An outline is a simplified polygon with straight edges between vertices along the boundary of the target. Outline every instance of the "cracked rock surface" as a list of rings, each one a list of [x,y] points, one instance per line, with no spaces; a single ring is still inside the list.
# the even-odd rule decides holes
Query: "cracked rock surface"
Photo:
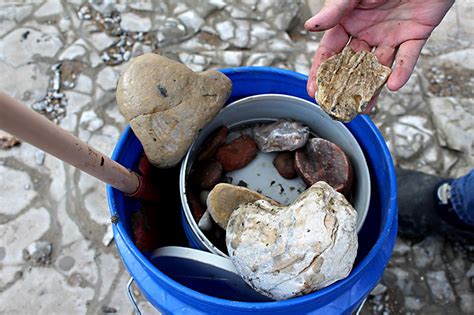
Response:
[[[276,300],[281,300],[309,293],[329,285],[347,276],[351,270],[357,253],[358,244],[356,229],[357,213],[344,197],[325,182],[318,182],[306,190],[289,207],[280,207],[272,205],[263,199],[252,203],[242,204],[231,214],[226,232],[226,243],[229,255],[239,273],[248,284],[264,295]]]

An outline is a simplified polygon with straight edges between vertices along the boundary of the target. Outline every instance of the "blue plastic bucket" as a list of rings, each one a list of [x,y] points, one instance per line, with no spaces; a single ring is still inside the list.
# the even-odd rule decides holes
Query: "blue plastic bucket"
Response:
[[[129,230],[130,209],[136,209],[138,201],[125,196],[108,185],[107,192],[111,214],[119,216],[120,220],[114,227],[115,242],[125,265],[148,300],[158,309],[164,313],[179,314],[208,314],[212,313],[241,314],[250,312],[262,314],[304,314],[308,313],[331,314],[350,314],[364,299],[379,281],[390,258],[396,238],[397,226],[396,178],[392,160],[383,138],[376,127],[367,116],[361,115],[346,125],[360,144],[368,163],[371,175],[372,187],[371,203],[364,225],[359,233],[359,248],[354,268],[348,277],[314,293],[284,301],[268,302],[239,302],[212,297],[190,289],[173,280],[155,267],[134,245]],[[266,67],[241,67],[221,70],[233,81],[233,91],[228,103],[252,95],[273,93],[290,95],[313,101],[306,93],[307,77],[296,72]],[[117,144],[112,158],[130,169],[135,169],[143,150],[139,141],[128,127]],[[190,233],[189,226],[184,225],[185,233]]]

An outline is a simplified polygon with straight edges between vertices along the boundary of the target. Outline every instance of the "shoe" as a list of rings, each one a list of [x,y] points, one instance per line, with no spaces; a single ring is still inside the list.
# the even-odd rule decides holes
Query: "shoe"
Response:
[[[439,234],[447,236],[457,239],[465,239],[474,240],[474,229],[463,222],[457,215],[452,208],[450,201],[450,191],[452,179],[448,179],[416,171],[397,168],[396,171],[397,175],[399,226],[399,235],[403,237],[414,239],[422,239],[427,236],[433,234]]]

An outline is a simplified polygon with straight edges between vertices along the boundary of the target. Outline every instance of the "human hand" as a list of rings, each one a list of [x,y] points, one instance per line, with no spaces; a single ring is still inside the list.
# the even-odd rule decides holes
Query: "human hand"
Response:
[[[330,57],[341,52],[352,36],[350,45],[355,51],[375,49],[375,54],[380,63],[389,67],[395,62],[392,72],[387,81],[387,87],[393,91],[400,89],[408,80],[414,68],[423,46],[433,30],[441,21],[455,0],[433,0],[429,1],[421,0],[326,0],[324,8],[305,23],[305,28],[312,32],[326,31],[315,53],[308,80],[307,89],[309,95],[314,98],[317,89],[316,82],[317,71],[321,63]],[[366,113],[370,111],[375,101],[373,100],[366,109]]]

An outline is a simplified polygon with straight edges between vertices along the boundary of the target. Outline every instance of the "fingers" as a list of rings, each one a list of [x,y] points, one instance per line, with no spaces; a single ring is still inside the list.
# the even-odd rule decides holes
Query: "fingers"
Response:
[[[323,31],[332,28],[337,25],[344,15],[354,8],[357,4],[359,0],[326,0],[324,7],[315,15],[311,18],[306,21],[304,27],[309,31]]]
[[[375,106],[377,102],[379,95],[380,91],[376,93],[370,101],[369,103],[363,112],[363,114],[370,114],[372,110]]]
[[[389,78],[387,83],[387,87],[392,91],[396,91],[402,87],[408,80],[414,68],[418,58],[424,45],[427,40],[410,40],[403,43],[399,46],[395,61],[395,67],[392,72]]]
[[[350,43],[351,48],[356,52],[364,50],[370,52],[371,50],[371,48],[365,41],[354,38],[353,38]]]
[[[396,51],[395,48],[387,46],[380,46],[376,48],[375,53],[376,56],[379,62],[384,65],[388,67],[392,66]]]
[[[312,66],[309,74],[307,86],[307,92],[310,97],[314,98],[317,89],[316,82],[317,71],[321,63],[328,59],[330,57],[340,52],[344,48],[346,44],[349,39],[349,35],[345,31],[343,27],[339,25],[337,26],[325,32],[325,33],[319,45],[313,58]]]

